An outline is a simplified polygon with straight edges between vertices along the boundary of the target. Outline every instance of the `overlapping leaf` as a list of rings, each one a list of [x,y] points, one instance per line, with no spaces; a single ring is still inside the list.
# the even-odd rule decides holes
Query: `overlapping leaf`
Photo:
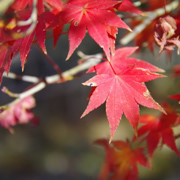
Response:
[[[131,47],[127,47],[116,50],[115,55],[112,57],[110,62],[108,61],[102,63],[90,69],[90,72],[96,71],[97,75],[92,78],[84,83],[82,84],[89,86],[95,87],[90,97],[89,103],[86,109],[82,115],[83,117],[93,110],[101,105],[106,101],[106,112],[108,119],[110,127],[111,135],[111,139],[120,121],[122,114],[124,113],[126,117],[130,122],[134,129],[136,129],[138,123],[139,117],[139,104],[151,108],[157,109],[163,112],[163,109],[158,103],[154,101],[144,83],[145,82],[162,77],[163,76],[154,72],[161,72],[162,70],[146,62],[132,58],[127,57],[134,52],[138,48]]]
[[[55,27],[59,25],[60,24],[56,24],[59,22],[57,17],[51,12],[50,11],[44,12],[43,2],[44,1],[40,0],[37,5],[38,13],[38,21],[31,33],[27,35],[25,35],[27,30],[31,25],[23,26],[22,27],[17,25],[17,20],[22,21],[27,19],[31,16],[32,6],[32,1],[17,1],[13,3],[11,8],[16,11],[15,15],[8,22],[4,23],[2,23],[2,27],[0,27],[0,39],[1,43],[0,48],[0,66],[1,70],[0,75],[0,81],[2,78],[2,74],[4,71],[8,72],[10,67],[11,62],[14,55],[18,52],[20,52],[21,61],[22,67],[22,69],[24,69],[24,65],[26,61],[30,51],[31,46],[34,41],[37,41],[42,50],[46,53],[45,40],[46,36],[46,32],[48,28],[54,28],[59,33],[55,33],[59,35],[60,31]],[[52,6],[58,6],[55,8],[61,8],[62,10],[62,2],[49,1],[47,0],[47,4],[48,3]],[[18,7],[18,2],[20,2],[19,5],[19,10]],[[28,7],[31,9],[26,9]],[[56,44],[56,40],[55,38],[55,42]]]
[[[79,45],[85,36],[86,30],[88,31],[90,35],[97,43],[101,47],[102,47],[108,59],[110,58],[110,53],[109,48],[111,48],[111,43],[109,43],[109,41],[107,27],[120,28],[129,29],[129,27],[118,17],[113,9],[114,5],[118,4],[118,1],[110,0],[82,0],[80,1],[70,0],[65,6],[64,10],[62,11],[61,15],[64,20],[65,23],[70,23],[69,34],[70,47],[67,59],[71,56],[74,51]]]
[[[164,107],[167,113],[165,116],[165,114],[161,114],[160,118],[154,115],[144,115],[140,117],[140,123],[144,124],[143,125],[138,131],[138,137],[143,136],[145,135],[144,140],[148,141],[147,142],[148,151],[150,156],[152,157],[153,154],[159,143],[161,142],[161,146],[165,144],[166,145],[170,148],[178,154],[176,155],[180,155],[175,143],[175,139],[173,131],[173,127],[180,125],[180,119],[176,112],[176,109],[171,108],[170,106],[166,104]]]
[[[146,167],[150,167],[149,163],[145,155],[144,154],[144,149],[142,148],[136,147],[132,148],[130,143],[129,142],[119,141],[113,141],[110,145],[107,140],[103,139],[101,139],[96,141],[97,144],[104,146],[104,147],[106,151],[106,157],[103,166],[99,175],[99,180],[109,180],[107,179],[114,180],[118,180],[116,179],[123,180],[137,180],[138,178],[138,164],[142,164],[141,165]]]
[[[170,99],[172,99],[176,100],[180,102],[180,94],[177,94],[169,96]]]
[[[133,3],[129,0],[122,0],[121,3],[120,2],[117,6],[116,4],[116,8],[120,11],[134,13],[138,14],[143,15],[143,12],[141,11],[133,5]]]

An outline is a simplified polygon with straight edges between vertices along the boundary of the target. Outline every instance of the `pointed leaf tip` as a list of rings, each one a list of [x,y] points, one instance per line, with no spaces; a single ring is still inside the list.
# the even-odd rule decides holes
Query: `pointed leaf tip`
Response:
[[[67,56],[65,60],[66,61],[68,61],[70,57],[71,56]]]
[[[22,67],[22,72],[24,72],[24,64]]]
[[[45,55],[47,55],[47,50],[45,49],[43,50]]]

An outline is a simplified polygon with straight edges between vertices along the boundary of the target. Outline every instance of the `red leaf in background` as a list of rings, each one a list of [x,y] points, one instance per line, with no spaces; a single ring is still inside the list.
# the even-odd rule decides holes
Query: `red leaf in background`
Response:
[[[63,3],[62,0],[43,0],[45,1],[54,9],[58,9],[56,10],[61,11],[63,7]]]
[[[11,43],[4,44],[0,46],[0,84],[2,80],[3,71],[4,72],[5,70],[8,74],[9,71],[12,59],[13,56],[18,52],[21,45],[21,41],[22,43],[21,39],[14,41],[11,46]]]
[[[113,9],[113,6],[117,4],[119,2],[112,0],[98,0],[100,1],[94,0],[84,0],[78,1],[70,0],[65,6],[64,10],[62,11],[61,16],[64,19],[65,23],[72,23],[70,24],[69,33],[69,39],[70,47],[67,59],[71,56],[74,51],[79,45],[85,36],[86,30],[86,28],[90,35],[96,42],[101,47],[102,47],[108,59],[110,59],[110,53],[109,49],[111,44],[108,37],[107,26],[119,28],[129,29],[129,28],[117,15]]]
[[[180,65],[175,65],[173,68],[173,73],[174,77],[179,77],[180,75]]]
[[[20,11],[18,10],[22,10],[25,9],[27,5],[32,5],[32,0],[16,0],[16,2],[15,0],[11,6],[12,9]]]
[[[165,114],[161,114],[160,117],[158,117],[154,115],[144,115],[140,116],[140,123],[145,124],[139,128],[138,133],[138,137],[143,136],[145,135],[144,140],[148,141],[147,142],[148,151],[151,158],[161,139],[161,145],[163,145],[165,144],[179,155],[180,155],[175,143],[175,139],[172,128],[176,126],[180,125],[180,121],[176,111],[176,109],[170,107],[169,105],[165,104],[164,107],[167,113],[165,116]]]
[[[48,29],[53,27],[54,31],[58,31],[57,35],[59,36],[60,34],[59,28],[60,24],[58,24],[58,17],[55,16],[52,12],[48,11],[44,12],[44,9],[43,0],[38,0],[37,2],[38,18],[37,23],[34,28],[31,33],[26,36],[25,37],[27,29],[31,26],[31,24],[26,26],[18,26],[16,22],[21,21],[27,20],[31,15],[32,9],[32,1],[28,0],[27,1],[21,0],[23,1],[17,0],[12,5],[7,11],[7,14],[11,13],[12,17],[9,18],[7,22],[5,20],[5,22],[0,20],[2,25],[0,27],[0,39],[1,43],[0,48],[0,82],[4,71],[8,72],[10,67],[13,56],[18,53],[19,50],[21,59],[22,69],[24,69],[24,65],[26,61],[30,51],[31,46],[34,41],[37,41],[42,50],[46,53],[45,41],[47,28]],[[60,6],[62,10],[62,1],[59,0],[58,2],[54,1],[47,0],[47,3],[53,7],[56,6],[56,11],[59,11]],[[63,28],[63,24],[61,22],[61,29]],[[53,38],[55,39],[54,41],[58,39]],[[35,40],[35,36],[36,34],[36,38]]]
[[[146,167],[150,167],[149,163],[146,157],[143,152],[145,150],[142,148],[137,147],[131,148],[133,147],[129,142],[117,141],[113,141],[110,145],[107,140],[103,139],[101,139],[94,142],[100,145],[104,146],[104,147],[106,151],[106,157],[103,166],[99,175],[99,180],[137,180],[138,178],[138,163]]]
[[[147,46],[153,53],[154,51],[154,45],[155,41],[154,40],[154,36],[152,35],[154,32],[154,26],[156,21],[155,20],[153,21],[148,25],[146,27],[142,32],[137,34],[134,39],[136,46],[140,47],[139,48],[139,50],[144,47],[144,43],[146,48],[146,44]],[[141,21],[135,21],[135,20],[131,22],[130,21],[131,27],[135,27],[141,24],[143,22]]]
[[[153,11],[158,8],[164,7],[165,5],[165,1],[166,3],[166,5],[170,3],[172,1],[170,0],[163,1],[151,0],[152,1],[147,0],[143,0],[142,4],[144,5],[145,9],[145,11]]]
[[[170,99],[174,99],[178,101],[180,101],[180,94],[175,94],[177,95],[173,95],[169,96]]]
[[[24,64],[26,61],[30,51],[31,46],[33,42],[35,36],[36,34],[37,39],[37,43],[38,41],[39,45],[44,53],[47,54],[46,48],[45,45],[46,31],[51,22],[55,21],[56,19],[55,15],[54,15],[50,12],[46,12],[41,14],[38,16],[38,22],[33,32],[24,38],[23,38],[21,46],[20,53],[22,65],[22,69],[24,69]]]
[[[108,119],[111,133],[110,138],[111,140],[114,135],[114,133],[120,121],[122,114],[124,113],[127,119],[128,119],[135,130],[138,124],[139,116],[139,108],[138,104],[151,108],[157,109],[163,112],[163,108],[159,104],[154,101],[144,83],[145,82],[162,77],[162,75],[153,72],[161,72],[162,70],[146,62],[132,58],[128,58],[129,55],[134,52],[138,48],[131,47],[121,48],[116,51],[110,62],[109,61],[99,64],[93,68],[89,69],[91,73],[94,69],[98,74],[92,78],[84,83],[82,84],[85,85],[95,87],[95,88],[90,97],[89,104],[84,112],[81,117],[83,117],[93,110],[101,105],[106,101],[106,112]]]
[[[4,56],[0,56],[0,60],[1,64],[0,63],[1,68],[8,72],[10,67],[11,62],[14,55],[19,51],[20,51],[20,53],[22,69],[24,69],[24,65],[26,61],[30,51],[31,46],[36,34],[37,41],[39,44],[39,45],[44,52],[45,53],[47,53],[45,45],[46,31],[49,28],[51,28],[50,24],[56,20],[57,18],[50,12],[46,12],[39,15],[38,20],[38,22],[35,28],[32,33],[20,39],[14,40],[11,37],[11,41],[7,39],[7,43],[5,40],[4,45],[5,43],[4,47],[2,44],[0,47],[0,53],[3,52]],[[27,28],[23,28],[21,31],[22,33],[26,31]],[[16,32],[16,30],[13,31]],[[22,15],[24,14],[23,12]],[[8,63],[8,67],[7,65]]]
[[[33,113],[31,112],[30,111],[31,108],[35,107],[35,99],[31,96],[30,96],[23,99],[19,102],[18,103],[13,105],[6,110],[0,113],[0,125],[8,129],[12,132],[13,132],[12,126],[15,126],[17,124],[24,124],[29,122],[35,119],[36,119]]]
[[[122,0],[122,2],[118,5],[115,7],[120,11],[134,13],[138,14],[143,15],[144,13],[134,6],[132,2],[129,0]]]

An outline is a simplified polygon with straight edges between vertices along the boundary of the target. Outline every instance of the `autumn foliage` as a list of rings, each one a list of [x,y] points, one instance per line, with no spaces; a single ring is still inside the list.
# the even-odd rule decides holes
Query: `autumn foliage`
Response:
[[[36,44],[41,50],[44,55],[49,58],[45,43],[46,39],[52,37],[54,41],[54,48],[62,34],[67,34],[69,41],[69,50],[66,59],[70,59],[72,55],[81,43],[87,33],[102,49],[104,53],[104,57],[100,59],[101,62],[89,68],[88,73],[94,73],[94,76],[82,84],[92,88],[89,98],[89,102],[81,118],[100,106],[105,103],[107,117],[110,129],[110,136],[109,140],[101,139],[94,142],[104,147],[106,154],[104,163],[99,176],[100,180],[110,179],[133,180],[138,179],[138,164],[150,168],[155,150],[163,145],[167,145],[170,148],[179,156],[180,154],[175,142],[176,137],[173,131],[173,127],[177,127],[180,123],[180,118],[177,109],[167,103],[161,106],[151,95],[145,83],[156,79],[165,77],[164,70],[151,64],[144,60],[133,57],[135,52],[140,52],[145,43],[153,53],[157,45],[160,53],[166,52],[170,57],[172,53],[176,48],[178,54],[180,50],[180,7],[179,2],[175,0],[169,1],[145,0],[140,2],[139,8],[135,7],[134,1],[128,0],[70,0],[66,1],[56,0],[15,0],[0,16],[0,81],[2,81],[5,71],[8,75],[14,55],[20,54],[22,70],[24,70],[32,45]],[[28,93],[15,94],[6,89],[3,91],[10,96],[16,98],[13,102],[1,107],[0,122],[1,126],[8,129],[12,132],[14,125],[18,124],[27,123],[30,121],[37,123],[35,116],[30,110],[35,106],[35,99],[31,96],[37,92],[32,85],[32,93],[29,89]],[[114,135],[121,120],[123,113],[134,129],[134,136],[131,140],[123,141],[119,140],[113,141]],[[47,84],[63,82],[70,79],[65,77],[57,65],[53,65],[57,71],[58,77],[57,81],[40,80],[35,83],[40,83],[44,88]],[[118,29],[126,31],[125,36],[120,38],[128,39],[128,34],[133,35],[129,42],[124,43],[125,47],[116,48]],[[139,109],[139,105],[154,109],[160,111],[158,116],[150,114],[140,116]],[[180,66],[175,66],[173,78],[178,78],[180,74]],[[168,97],[180,101],[180,94],[172,95]],[[126,46],[131,40],[136,46]],[[82,62],[88,61],[85,57]]]

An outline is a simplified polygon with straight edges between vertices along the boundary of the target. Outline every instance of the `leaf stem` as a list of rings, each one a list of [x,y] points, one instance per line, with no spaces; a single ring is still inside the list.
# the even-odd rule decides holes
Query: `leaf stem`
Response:
[[[42,51],[43,54],[51,65],[56,71],[59,75],[60,77],[60,81],[64,81],[63,75],[62,74],[62,70],[60,68],[48,54],[46,54]]]
[[[115,75],[117,74],[110,61],[108,61],[112,70]]]
[[[60,68],[48,54],[44,53],[44,52],[37,44],[36,48],[37,47],[48,61],[55,70],[59,75],[60,77],[60,81],[64,81],[63,75],[62,74],[62,70]]]

